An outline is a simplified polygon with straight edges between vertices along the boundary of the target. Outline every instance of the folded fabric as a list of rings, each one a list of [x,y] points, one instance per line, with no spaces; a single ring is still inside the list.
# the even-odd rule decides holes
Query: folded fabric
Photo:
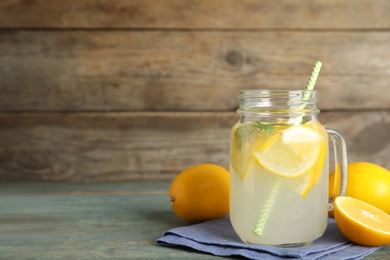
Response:
[[[351,242],[342,235],[333,219],[329,219],[328,227],[323,236],[313,242],[308,246],[296,248],[285,248],[269,246],[249,244],[243,243],[236,234],[232,227],[228,215],[224,218],[208,221],[198,224],[176,228],[165,232],[163,236],[156,241],[157,245],[168,246],[178,246],[190,248],[203,252],[212,254],[218,256],[238,256],[250,259],[283,259],[287,258],[294,259],[312,260],[317,259],[337,259],[341,260],[348,259],[360,259],[380,249],[380,247],[370,247],[360,246]]]

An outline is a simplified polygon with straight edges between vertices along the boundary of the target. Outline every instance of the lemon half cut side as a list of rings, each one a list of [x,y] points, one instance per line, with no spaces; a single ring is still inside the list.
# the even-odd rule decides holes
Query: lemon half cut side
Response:
[[[390,244],[390,215],[383,211],[363,201],[350,197],[340,196],[335,199],[335,207],[334,212],[337,225],[345,236],[350,240],[358,244],[366,246],[381,246]]]

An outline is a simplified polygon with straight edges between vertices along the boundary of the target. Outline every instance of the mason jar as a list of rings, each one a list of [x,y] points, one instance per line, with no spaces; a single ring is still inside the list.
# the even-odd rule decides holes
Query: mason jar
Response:
[[[303,246],[309,244],[323,234],[327,226],[328,220],[328,210],[333,210],[333,202],[328,200],[328,178],[329,172],[328,139],[333,143],[335,158],[336,179],[340,181],[338,194],[343,195],[346,189],[347,167],[346,147],[344,139],[340,133],[330,128],[326,128],[318,121],[317,116],[320,112],[316,105],[316,91],[298,90],[241,90],[239,97],[240,106],[237,111],[240,117],[237,123],[232,127],[230,143],[230,218],[233,228],[242,241],[248,243],[292,247]]]

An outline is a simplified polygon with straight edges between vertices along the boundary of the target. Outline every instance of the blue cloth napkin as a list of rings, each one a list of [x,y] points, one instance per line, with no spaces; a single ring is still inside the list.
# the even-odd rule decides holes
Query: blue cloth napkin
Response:
[[[329,219],[327,230],[322,237],[316,240],[306,247],[292,248],[284,248],[260,245],[246,244],[241,241],[234,231],[228,216],[226,217],[189,226],[179,227],[165,232],[163,236],[156,241],[157,245],[168,246],[180,246],[194,249],[203,252],[212,254],[218,256],[238,256],[250,259],[263,259],[267,260],[284,259],[288,258],[293,259],[311,260],[318,259],[336,259],[340,260],[351,259],[360,259],[380,249],[380,247],[370,247],[360,246],[351,242],[342,235],[333,219]]]

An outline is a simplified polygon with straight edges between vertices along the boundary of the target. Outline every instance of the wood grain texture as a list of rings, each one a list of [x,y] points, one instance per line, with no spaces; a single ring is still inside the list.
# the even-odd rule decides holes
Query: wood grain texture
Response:
[[[201,163],[215,163],[228,168],[229,158],[229,136],[231,127],[238,119],[235,113],[192,112],[174,113],[163,113],[4,113],[0,114],[0,173],[0,181],[41,181],[56,182],[60,181],[87,182],[118,181],[144,179],[157,179],[170,180],[178,173],[189,166]],[[325,112],[319,115],[321,122],[342,132],[347,142],[349,161],[369,161],[390,168],[388,159],[390,154],[390,110],[365,112]]]
[[[390,78],[390,32],[332,32],[278,31],[256,32],[219,31],[213,32],[189,31],[3,31],[0,36],[0,110],[7,111],[231,111],[237,108],[238,103],[236,97],[241,88],[303,89],[306,84],[315,60],[320,60],[324,63],[316,88],[319,92],[319,108],[328,110],[390,109],[390,96],[388,90]]]
[[[185,167],[201,162],[212,162],[226,165],[227,159],[229,126],[230,128],[236,119],[233,113],[177,113],[147,114],[143,113],[63,114],[45,114],[27,113],[25,114],[2,114],[0,121],[2,126],[0,136],[2,136],[0,146],[1,151],[0,160],[2,180],[71,181],[112,181],[146,179],[164,179],[171,178]]]
[[[388,16],[390,9],[390,3],[386,0],[331,0],[306,0],[302,1],[288,0],[261,0],[243,0],[239,1],[229,0],[171,0],[167,1],[143,0],[124,1],[120,0],[101,1],[89,0],[70,0],[66,1],[56,0],[49,1],[39,0],[32,1],[18,0],[1,0],[0,5],[0,28],[143,28],[194,29],[307,29],[390,29],[390,20]]]
[[[228,134],[237,117],[233,111],[238,107],[237,95],[241,89],[254,88],[281,89],[304,89],[315,60],[320,60],[324,63],[317,85],[320,109],[327,112],[320,115],[321,120],[342,131],[347,139],[350,161],[364,160],[378,163],[389,168],[390,58],[390,1],[384,0],[279,0],[223,0],[134,0],[130,1],[62,0],[1,0],[0,5],[0,181],[98,182],[149,179],[170,179],[185,167],[202,162],[212,162],[228,167]]]

